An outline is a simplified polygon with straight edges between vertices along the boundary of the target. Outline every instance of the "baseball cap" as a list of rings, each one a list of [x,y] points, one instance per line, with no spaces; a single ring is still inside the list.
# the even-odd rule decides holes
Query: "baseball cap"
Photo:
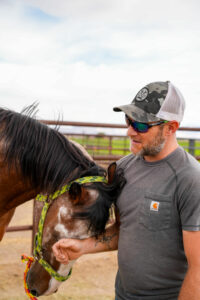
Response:
[[[185,107],[185,101],[181,93],[169,80],[165,82],[154,82],[149,84],[144,87],[138,92],[133,100],[130,104],[114,107],[113,110],[117,112],[122,111],[131,118],[136,121],[145,123],[157,121],[162,120],[160,119],[170,121],[175,120],[180,123],[183,118]]]

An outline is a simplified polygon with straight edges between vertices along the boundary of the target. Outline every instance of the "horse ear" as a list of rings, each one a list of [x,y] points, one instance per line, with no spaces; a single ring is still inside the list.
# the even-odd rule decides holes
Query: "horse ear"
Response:
[[[74,182],[74,183],[71,184],[69,191],[69,195],[71,200],[73,204],[77,204],[78,202],[79,197],[80,199],[81,193],[81,187],[79,183]]]
[[[111,184],[113,181],[115,175],[116,169],[116,163],[114,162],[110,164],[107,171],[108,175],[108,184]]]
[[[69,192],[70,199],[73,205],[78,205],[78,204],[80,205],[85,203],[86,195],[86,191],[79,183],[75,182],[73,183],[72,183],[70,187]]]

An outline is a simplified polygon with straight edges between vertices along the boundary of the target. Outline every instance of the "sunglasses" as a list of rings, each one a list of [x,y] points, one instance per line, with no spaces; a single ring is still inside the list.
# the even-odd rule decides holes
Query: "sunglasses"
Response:
[[[125,117],[126,123],[128,127],[131,126],[136,132],[141,133],[146,133],[149,129],[150,128],[154,126],[160,125],[161,124],[169,122],[167,121],[161,121],[154,123],[151,124],[139,122],[131,120],[126,114]]]

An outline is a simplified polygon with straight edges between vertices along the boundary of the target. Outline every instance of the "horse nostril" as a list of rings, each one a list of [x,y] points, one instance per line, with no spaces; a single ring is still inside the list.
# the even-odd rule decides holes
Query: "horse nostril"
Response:
[[[38,295],[37,291],[35,290],[30,290],[30,292],[32,295],[37,297]]]

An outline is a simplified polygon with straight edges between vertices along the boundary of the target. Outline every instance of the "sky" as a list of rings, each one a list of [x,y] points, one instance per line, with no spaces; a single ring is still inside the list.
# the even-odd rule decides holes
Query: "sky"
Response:
[[[0,105],[19,112],[25,107],[35,102],[39,103],[38,118],[56,120],[60,115],[64,121],[75,121],[107,123],[124,123],[124,114],[113,112],[114,106],[130,103],[138,91],[147,84],[154,81],[163,81],[170,80],[184,95],[186,102],[186,111],[182,126],[193,126],[200,127],[200,86],[199,82],[200,76],[200,0],[170,0],[166,1],[154,0],[40,0],[0,0]]]

